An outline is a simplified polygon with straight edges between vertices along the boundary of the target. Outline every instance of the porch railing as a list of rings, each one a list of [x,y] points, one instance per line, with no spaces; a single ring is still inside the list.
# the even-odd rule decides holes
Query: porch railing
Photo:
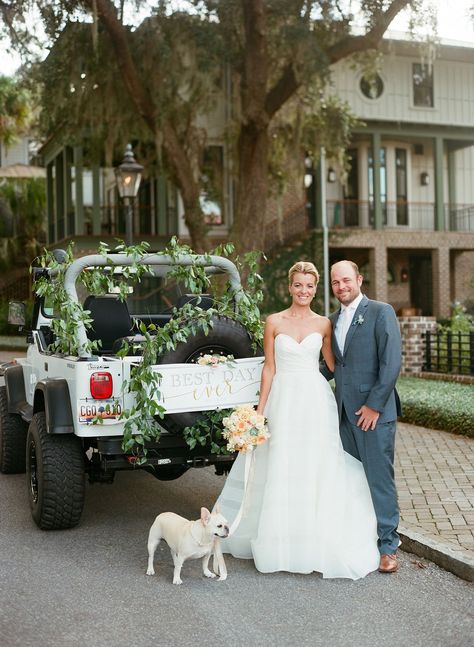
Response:
[[[455,231],[463,231],[474,232],[474,205],[460,205],[456,206],[448,206],[449,222],[450,230]]]
[[[424,336],[425,342],[424,363],[423,370],[428,372],[449,373],[464,375],[474,375],[474,332],[467,333],[446,331],[434,332],[427,331]]]
[[[395,202],[383,202],[382,207],[382,224],[384,228],[395,228],[433,231],[435,227],[435,204],[431,202],[419,202],[397,201]],[[372,201],[350,200],[328,200],[327,205],[327,211],[328,223],[331,228],[343,227],[374,228],[374,206]],[[444,204],[445,228],[448,231],[459,231],[474,232],[474,205],[460,205]]]

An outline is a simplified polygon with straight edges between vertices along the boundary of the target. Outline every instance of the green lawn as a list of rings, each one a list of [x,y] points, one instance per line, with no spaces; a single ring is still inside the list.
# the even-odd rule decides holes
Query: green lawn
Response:
[[[402,421],[434,429],[441,429],[450,432],[474,437],[474,385],[462,384],[451,382],[408,377],[400,377],[397,383],[397,388],[402,404],[403,414],[401,418]]]

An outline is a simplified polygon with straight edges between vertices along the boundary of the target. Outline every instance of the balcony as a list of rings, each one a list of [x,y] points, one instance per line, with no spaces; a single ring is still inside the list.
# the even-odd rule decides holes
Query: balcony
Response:
[[[98,208],[97,217],[92,206],[84,206],[82,216],[82,224],[78,224],[79,217],[72,208],[64,217],[58,217],[55,223],[49,219],[48,226],[49,243],[61,240],[67,236],[91,236],[94,232],[94,217],[97,218],[98,226],[95,232],[96,235],[115,236],[122,238],[125,236],[125,210],[123,204],[116,205],[103,205]],[[149,205],[142,205],[136,204],[134,216],[134,234],[138,237],[142,235],[161,235],[169,237],[177,233],[177,218],[176,211],[170,208],[166,209],[159,219],[156,210]]]
[[[382,203],[382,220],[384,228],[435,231],[435,203],[398,201]],[[329,227],[334,228],[342,227],[373,228],[374,224],[374,207],[372,201],[345,200],[327,201],[327,215]],[[444,204],[446,231],[455,231],[474,232],[474,205],[454,205]]]

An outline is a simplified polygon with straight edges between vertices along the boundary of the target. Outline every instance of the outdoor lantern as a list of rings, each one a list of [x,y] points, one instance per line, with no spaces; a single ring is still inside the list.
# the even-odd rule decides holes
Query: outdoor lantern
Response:
[[[115,173],[118,191],[121,198],[135,198],[138,192],[144,167],[137,163],[134,157],[131,144],[128,143],[122,163],[115,169]]]
[[[423,186],[428,186],[430,183],[430,177],[428,173],[426,172],[422,172],[420,175],[420,184]]]
[[[115,173],[117,186],[120,197],[123,198],[126,208],[125,226],[126,226],[125,238],[127,246],[132,245],[133,239],[133,211],[132,202],[137,195],[140,184],[142,173],[144,167],[137,163],[134,157],[131,144],[128,143],[122,163],[115,169]]]
[[[336,171],[331,167],[329,167],[327,175],[327,180],[329,183],[333,183],[336,182],[337,177],[336,175]]]

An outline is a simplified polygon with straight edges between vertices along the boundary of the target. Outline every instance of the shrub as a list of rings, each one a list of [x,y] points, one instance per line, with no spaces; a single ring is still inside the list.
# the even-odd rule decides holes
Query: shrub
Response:
[[[472,385],[430,380],[419,378],[403,377],[398,380],[397,387],[401,400],[403,414],[400,420],[410,423],[426,427],[474,437],[474,398]]]

